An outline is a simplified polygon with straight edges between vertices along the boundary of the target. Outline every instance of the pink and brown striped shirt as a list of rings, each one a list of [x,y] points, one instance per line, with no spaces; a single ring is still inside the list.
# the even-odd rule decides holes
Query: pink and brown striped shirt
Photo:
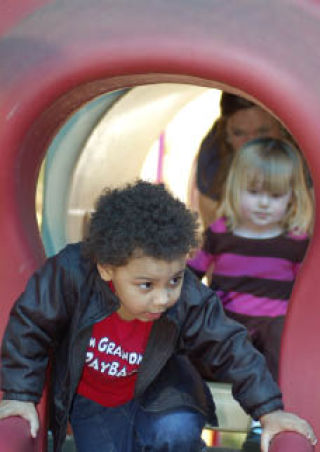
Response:
[[[188,263],[190,268],[201,277],[213,266],[214,268],[211,287],[216,290],[224,306],[227,310],[251,316],[266,316],[273,317],[281,315],[285,315],[296,275],[306,252],[309,242],[308,235],[283,234],[273,238],[264,239],[248,238],[237,236],[227,229],[226,221],[223,217],[212,223],[205,233],[204,246]]]

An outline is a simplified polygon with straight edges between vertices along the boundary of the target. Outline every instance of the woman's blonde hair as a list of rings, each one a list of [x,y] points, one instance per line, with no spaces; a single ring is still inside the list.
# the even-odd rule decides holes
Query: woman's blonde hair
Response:
[[[303,162],[298,150],[287,142],[281,140],[269,138],[259,138],[251,141],[242,146],[235,155],[226,181],[224,201],[219,213],[226,216],[231,229],[238,226],[240,222],[240,201],[241,191],[245,189],[261,189],[279,195],[284,194],[291,190],[292,194],[287,213],[283,221],[284,230],[288,232],[296,231],[302,233],[310,232],[313,219],[313,204],[310,191],[307,187]]]

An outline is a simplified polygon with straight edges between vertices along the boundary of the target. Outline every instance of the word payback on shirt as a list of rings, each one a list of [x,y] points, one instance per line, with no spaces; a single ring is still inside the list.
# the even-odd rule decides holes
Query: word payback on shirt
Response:
[[[97,341],[96,338],[90,338],[89,347],[94,351],[88,350],[86,356],[86,362],[87,366],[92,368],[95,370],[107,375],[117,377],[124,377],[135,373],[143,358],[142,354],[135,352],[130,352],[126,351],[119,345],[114,342],[110,341],[108,337],[104,337]],[[118,360],[103,360],[103,355],[109,356],[118,357]],[[96,355],[95,351],[99,351]]]

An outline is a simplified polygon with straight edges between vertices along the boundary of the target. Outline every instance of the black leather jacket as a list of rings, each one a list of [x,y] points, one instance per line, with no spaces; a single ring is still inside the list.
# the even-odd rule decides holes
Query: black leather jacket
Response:
[[[24,292],[13,307],[3,341],[2,354],[2,386],[4,398],[38,402],[41,396],[44,384],[49,352],[52,357],[52,389],[53,409],[52,424],[55,440],[55,451],[60,452],[65,435],[68,417],[85,360],[86,350],[93,324],[108,316],[118,308],[119,301],[99,275],[95,265],[81,256],[81,243],[68,246],[53,258],[49,258],[43,267],[32,276]],[[239,324],[226,318],[219,300],[215,293],[200,283],[190,270],[186,270],[182,291],[178,302],[154,323],[139,372],[134,395],[147,410],[155,411],[184,406],[193,407],[205,414],[209,422],[215,423],[214,404],[200,374],[207,379],[233,382],[233,394],[246,411],[256,418],[266,413],[283,407],[279,389],[266,368],[264,358],[248,343],[246,330]]]

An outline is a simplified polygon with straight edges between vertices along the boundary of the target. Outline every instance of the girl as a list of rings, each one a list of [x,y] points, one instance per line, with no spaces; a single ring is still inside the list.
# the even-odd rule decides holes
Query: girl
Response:
[[[276,380],[278,373],[278,359],[283,322],[295,278],[308,246],[308,235],[312,220],[312,201],[305,180],[303,166],[299,153],[289,144],[280,140],[268,138],[260,138],[247,143],[238,151],[231,166],[226,184],[225,199],[220,211],[223,215],[206,230],[203,248],[189,262],[189,266],[201,277],[213,266],[211,287],[217,289],[228,316],[233,318],[245,325],[249,331],[253,344],[265,355],[270,370]]]
[[[276,381],[278,377],[278,362],[284,319],[296,275],[308,247],[308,233],[310,229],[313,215],[311,198],[305,180],[303,163],[297,150],[286,142],[270,138],[260,138],[249,142],[241,147],[234,157],[226,182],[225,199],[220,211],[223,215],[206,230],[203,248],[189,262],[189,266],[201,277],[210,270],[212,272],[211,287],[216,289],[222,301],[226,314],[246,327],[256,348],[264,354],[269,368]],[[253,422],[252,428],[243,446],[243,451],[259,451],[261,429],[259,423]]]

